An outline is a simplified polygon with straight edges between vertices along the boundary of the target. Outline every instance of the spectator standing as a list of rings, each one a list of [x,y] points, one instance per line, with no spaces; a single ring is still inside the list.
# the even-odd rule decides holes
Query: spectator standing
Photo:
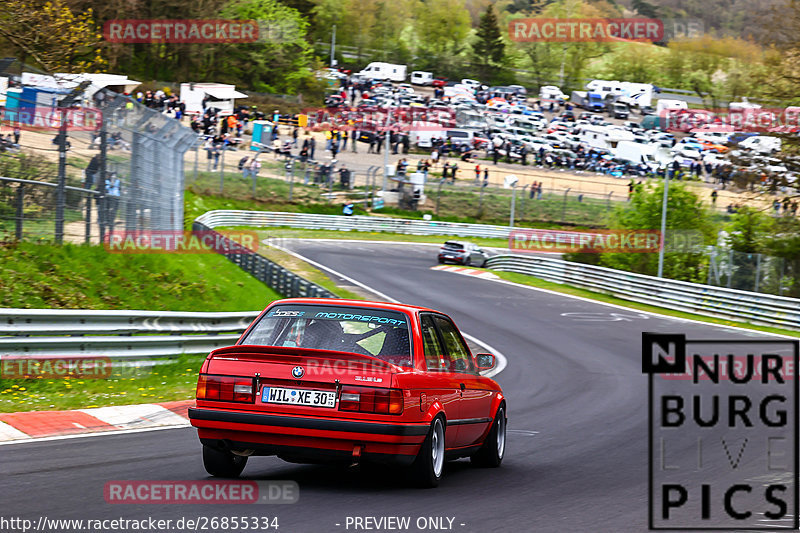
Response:
[[[261,162],[258,158],[258,154],[254,157],[253,157],[250,163],[250,174],[253,179],[257,178],[260,171],[261,166]]]
[[[14,144],[19,145],[21,134],[21,130],[19,126],[15,126],[13,129]]]
[[[85,174],[84,189],[91,189],[100,170],[100,155],[98,154],[93,156],[85,170]]]
[[[249,177],[250,171],[250,165],[249,167],[250,159],[248,156],[243,156],[240,160],[238,164],[238,168],[242,173],[242,177],[245,179]]]
[[[113,232],[114,223],[119,204],[121,193],[121,181],[115,172],[111,172],[105,182],[105,195],[104,200],[106,212],[106,217],[105,219],[108,226],[108,231]]]

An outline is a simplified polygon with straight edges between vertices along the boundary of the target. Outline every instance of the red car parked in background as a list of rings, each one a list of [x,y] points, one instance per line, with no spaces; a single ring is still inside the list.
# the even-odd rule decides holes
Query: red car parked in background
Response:
[[[198,428],[205,469],[213,476],[238,477],[251,455],[274,455],[291,462],[341,461],[348,464],[364,461],[407,465],[418,486],[438,486],[445,460],[468,456],[478,465],[499,467],[505,453],[506,407],[502,390],[496,382],[480,373],[496,366],[493,354],[473,355],[451,318],[432,309],[397,304],[331,299],[289,299],[273,302],[247,329],[235,346],[214,350],[202,365],[197,387],[197,407],[188,410],[192,425]]]

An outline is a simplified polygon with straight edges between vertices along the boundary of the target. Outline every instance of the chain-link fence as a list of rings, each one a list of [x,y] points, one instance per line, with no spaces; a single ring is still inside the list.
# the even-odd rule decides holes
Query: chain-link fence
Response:
[[[796,278],[798,274],[795,270],[794,263],[783,258],[754,253],[737,252],[731,249],[722,249],[714,247],[710,249],[709,260],[709,267],[708,284],[711,285],[749,291],[785,296],[796,296]]]
[[[0,237],[43,238],[76,242],[97,242],[111,231],[175,231],[183,228],[184,153],[195,143],[196,134],[176,120],[96,83],[76,77],[48,76],[17,62],[4,62],[0,74],[8,86],[0,95],[0,136],[0,177],[9,179],[0,180]]]

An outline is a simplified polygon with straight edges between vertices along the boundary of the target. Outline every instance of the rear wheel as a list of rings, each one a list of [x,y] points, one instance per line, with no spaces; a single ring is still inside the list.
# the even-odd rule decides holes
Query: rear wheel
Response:
[[[426,438],[422,445],[417,457],[412,465],[412,478],[415,485],[425,488],[432,488],[438,486],[442,476],[444,466],[445,446],[445,427],[441,417],[436,417],[433,422]]]
[[[247,462],[248,457],[237,455],[227,451],[220,451],[207,446],[203,446],[203,463],[206,470],[209,474],[216,477],[235,478],[239,476],[243,470]]]
[[[471,266],[471,259],[472,258],[468,257],[463,260],[463,265],[466,266]]]
[[[504,457],[506,434],[506,425],[507,421],[505,413],[505,407],[503,404],[498,410],[490,431],[480,450],[471,456],[472,463],[478,466],[489,467],[499,467]]]

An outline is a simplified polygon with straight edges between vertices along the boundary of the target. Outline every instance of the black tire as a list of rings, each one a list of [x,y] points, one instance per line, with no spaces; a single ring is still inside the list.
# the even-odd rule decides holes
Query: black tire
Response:
[[[486,439],[478,452],[471,456],[471,462],[477,466],[494,468],[499,467],[502,462],[505,452],[507,419],[505,413],[505,405],[501,405],[498,410],[489,433]]]
[[[443,259],[439,258],[438,257],[438,262],[439,264],[443,264],[446,262]]]
[[[239,476],[245,467],[248,457],[236,455],[230,452],[223,451],[219,451],[207,446],[203,446],[203,463],[206,470],[209,474],[216,477],[231,478],[235,478]]]
[[[441,480],[443,472],[445,459],[444,455],[445,445],[445,425],[443,417],[436,417],[432,423],[428,433],[421,447],[418,455],[411,467],[411,479],[414,485],[423,488],[433,488],[438,486]]]
[[[471,258],[468,257],[463,260],[463,266],[471,266]]]

